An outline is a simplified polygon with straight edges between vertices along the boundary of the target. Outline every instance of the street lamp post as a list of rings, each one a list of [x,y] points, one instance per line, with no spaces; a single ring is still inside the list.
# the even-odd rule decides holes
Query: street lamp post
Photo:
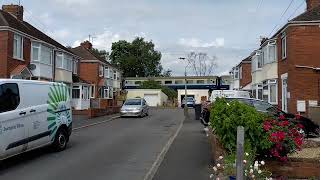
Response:
[[[188,111],[187,102],[187,96],[188,98],[187,91],[187,67],[189,66],[189,62],[185,67],[185,94],[183,102],[184,100],[183,104],[184,102],[184,112],[186,116]],[[181,57],[179,57],[180,60],[184,60],[187,58]]]

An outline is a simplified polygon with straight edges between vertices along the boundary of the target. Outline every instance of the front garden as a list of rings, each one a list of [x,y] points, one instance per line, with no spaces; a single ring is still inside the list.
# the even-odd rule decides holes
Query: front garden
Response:
[[[228,102],[224,99],[217,99],[212,106],[210,120],[210,136],[209,140],[212,145],[212,157],[214,163],[210,170],[210,179],[231,179],[235,177],[236,173],[236,153],[237,127],[240,126],[244,127],[245,135],[243,161],[244,168],[243,173],[246,179],[269,179],[277,177],[288,178],[305,178],[320,177],[320,152],[318,155],[319,144],[305,139],[302,132],[303,126],[295,121],[295,118],[289,119],[280,114],[276,115],[268,115],[257,111],[252,107],[237,101]],[[316,151],[311,157],[305,157],[305,154],[300,153],[311,149]]]

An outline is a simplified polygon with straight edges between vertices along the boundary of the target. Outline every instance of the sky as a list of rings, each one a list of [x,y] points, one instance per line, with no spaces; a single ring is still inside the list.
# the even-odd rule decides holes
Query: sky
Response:
[[[236,65],[258,47],[261,36],[269,37],[289,20],[305,11],[306,7],[305,0],[20,0],[25,9],[24,19],[50,36],[65,46],[77,46],[83,41],[88,39],[90,34],[93,38],[93,47],[110,51],[112,43],[121,40],[131,41],[138,36],[155,43],[155,48],[162,53],[161,61],[164,68],[172,70],[173,75],[183,75],[186,62],[179,60],[179,57],[186,57],[189,52],[193,51],[206,53],[210,56],[217,56],[217,66],[214,71],[214,75],[221,75],[228,74],[232,67]],[[0,4],[16,4],[19,0],[0,0]],[[189,75],[193,74],[192,70],[188,69]]]

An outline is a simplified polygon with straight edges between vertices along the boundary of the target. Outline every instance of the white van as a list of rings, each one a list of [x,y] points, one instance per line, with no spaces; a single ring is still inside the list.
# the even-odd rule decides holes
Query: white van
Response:
[[[219,97],[220,98],[224,97],[227,98],[250,98],[250,93],[247,91],[230,90],[213,90],[210,99],[213,103],[215,100],[215,99]]]
[[[4,79],[0,79],[0,160],[43,146],[50,145],[57,151],[61,151],[66,148],[72,129],[72,113],[70,105],[70,97],[68,88],[65,84],[48,82],[24,80]]]

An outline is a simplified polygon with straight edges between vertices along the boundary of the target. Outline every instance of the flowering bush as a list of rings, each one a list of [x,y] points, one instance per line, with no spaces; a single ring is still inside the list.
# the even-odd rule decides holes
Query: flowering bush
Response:
[[[271,156],[276,158],[282,161],[287,161],[287,155],[290,153],[296,152],[297,150],[301,150],[301,148],[303,141],[303,136],[301,132],[300,134],[300,130],[304,127],[300,124],[296,124],[291,121],[287,119],[282,115],[278,116],[280,117],[274,117],[276,118],[266,120],[263,125],[263,128],[265,132],[267,132],[270,142],[272,142],[272,147],[270,151]]]
[[[250,180],[263,179],[271,180],[273,178],[270,178],[272,174],[268,171],[266,170],[264,161],[254,161],[255,157],[254,154],[249,153],[245,153],[245,159],[243,160],[244,168],[244,172],[243,172],[246,178]],[[225,179],[227,179],[223,177],[230,176],[234,176],[236,171],[236,159],[235,155],[229,155],[224,158],[225,157],[221,156],[216,160],[216,164],[212,168],[213,172],[210,176],[210,179],[220,180]]]

